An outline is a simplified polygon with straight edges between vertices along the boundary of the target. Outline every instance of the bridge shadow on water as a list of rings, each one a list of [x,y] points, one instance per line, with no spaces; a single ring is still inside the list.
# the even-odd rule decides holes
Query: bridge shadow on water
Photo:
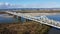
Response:
[[[60,29],[59,29],[55,27],[51,27],[51,28],[48,32],[48,34],[60,34]]]

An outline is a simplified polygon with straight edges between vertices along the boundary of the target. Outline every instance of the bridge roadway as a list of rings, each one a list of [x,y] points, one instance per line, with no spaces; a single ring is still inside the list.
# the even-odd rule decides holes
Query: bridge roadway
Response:
[[[31,20],[44,24],[54,27],[59,28],[60,30],[60,22],[58,21],[56,21],[49,19],[45,16],[41,16],[41,17],[37,19],[36,17],[29,15],[21,13],[12,12],[8,11],[6,11],[7,13],[12,14],[18,16]]]

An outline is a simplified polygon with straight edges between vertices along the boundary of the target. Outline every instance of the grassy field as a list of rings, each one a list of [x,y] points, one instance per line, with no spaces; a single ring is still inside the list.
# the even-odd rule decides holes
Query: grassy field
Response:
[[[28,21],[30,22],[20,23],[22,22],[8,24],[0,24],[0,34],[47,34],[49,30],[51,27],[46,25],[41,24],[33,21]]]

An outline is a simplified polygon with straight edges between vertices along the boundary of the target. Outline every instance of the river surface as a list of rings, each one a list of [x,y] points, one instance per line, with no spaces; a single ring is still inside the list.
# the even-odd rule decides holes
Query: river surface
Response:
[[[49,30],[48,34],[60,34],[60,29],[58,29],[53,27]],[[50,19],[52,19],[56,21],[60,21],[60,14],[58,15],[54,15],[46,16]]]
[[[12,17],[7,15],[8,14],[0,14],[0,23],[12,23],[16,21],[16,19]],[[52,27],[49,31],[48,34],[60,34],[60,30],[56,28]],[[46,16],[50,19],[54,19],[52,20],[60,21],[60,15],[59,14],[57,15],[52,15]]]
[[[8,14],[0,14],[0,23],[12,23],[16,21],[12,16],[8,16]]]

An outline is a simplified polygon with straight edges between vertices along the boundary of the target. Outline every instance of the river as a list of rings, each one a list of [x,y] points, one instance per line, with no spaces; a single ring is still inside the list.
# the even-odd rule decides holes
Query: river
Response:
[[[12,23],[16,21],[13,17],[8,15],[9,14],[0,14],[0,23]]]
[[[58,29],[53,27],[49,30],[48,34],[60,34],[60,29]],[[50,19],[52,19],[56,21],[60,21],[60,14],[56,15],[54,15],[46,16]]]

